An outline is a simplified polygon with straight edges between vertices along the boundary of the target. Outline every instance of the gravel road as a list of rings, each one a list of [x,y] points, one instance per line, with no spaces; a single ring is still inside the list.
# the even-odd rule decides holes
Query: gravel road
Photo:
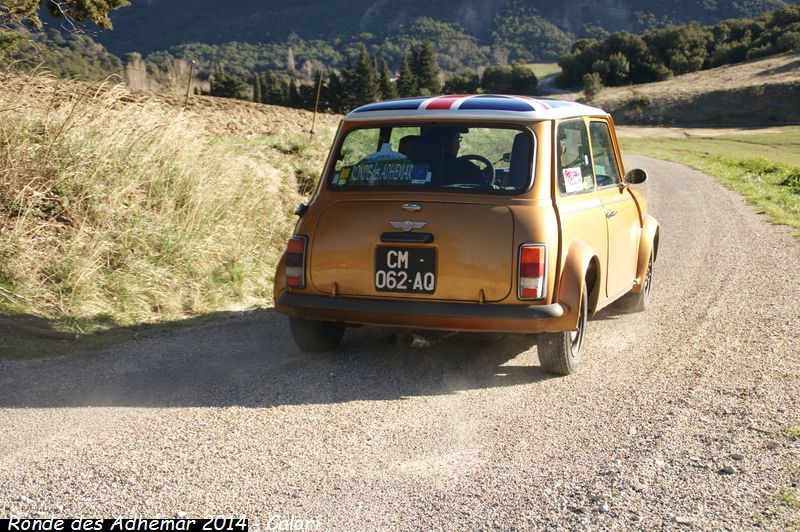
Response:
[[[118,514],[151,516],[247,514],[261,529],[299,523],[312,530],[530,528],[620,528],[783,529],[800,526],[800,502],[790,502],[800,481],[800,438],[788,429],[800,427],[800,349],[798,309],[800,298],[800,246],[787,229],[771,226],[739,197],[700,173],[675,164],[631,156],[626,165],[646,168],[651,179],[643,188],[662,227],[661,250],[656,264],[653,308],[638,316],[605,312],[590,322],[583,368],[574,376],[554,379],[541,372],[530,339],[454,337],[423,349],[388,345],[385,330],[348,330],[343,348],[333,355],[301,356],[288,337],[286,319],[270,310],[246,313],[238,317],[89,354],[0,363],[0,514],[113,516]]]

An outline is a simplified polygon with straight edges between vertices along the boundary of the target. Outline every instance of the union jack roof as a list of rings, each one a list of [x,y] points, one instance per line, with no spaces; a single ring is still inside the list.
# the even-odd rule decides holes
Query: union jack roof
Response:
[[[362,106],[350,112],[347,119],[366,119],[399,117],[454,118],[504,118],[534,120],[539,120],[588,115],[607,115],[600,109],[569,101],[521,96],[480,94],[482,95],[451,95],[432,97],[420,97],[399,99],[373,103]]]

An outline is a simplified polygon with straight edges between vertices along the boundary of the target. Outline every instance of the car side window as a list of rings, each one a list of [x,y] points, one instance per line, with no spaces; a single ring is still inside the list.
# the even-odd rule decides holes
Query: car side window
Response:
[[[611,185],[616,185],[620,183],[620,174],[608,125],[606,122],[594,121],[590,123],[590,133],[592,148],[593,160],[597,183],[599,187]]]
[[[557,129],[557,179],[559,190],[562,195],[588,192],[594,189],[594,182],[593,167],[589,158],[589,138],[583,120],[578,119],[559,122]]]
[[[379,143],[379,129],[357,129],[348,134],[340,150],[338,158],[336,162],[336,169],[339,170],[346,166],[351,166],[362,160],[369,155],[374,153],[380,148]]]

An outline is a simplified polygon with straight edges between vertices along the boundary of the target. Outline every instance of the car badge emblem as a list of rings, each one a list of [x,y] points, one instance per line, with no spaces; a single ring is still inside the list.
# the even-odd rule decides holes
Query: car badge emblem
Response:
[[[420,205],[412,203],[407,203],[402,205],[401,209],[405,211],[412,212],[416,212],[421,211],[422,207]]]
[[[420,229],[426,226],[428,222],[418,222],[407,220],[405,221],[390,221],[389,223],[393,228],[397,229],[401,229],[405,232],[410,232],[415,229]]]

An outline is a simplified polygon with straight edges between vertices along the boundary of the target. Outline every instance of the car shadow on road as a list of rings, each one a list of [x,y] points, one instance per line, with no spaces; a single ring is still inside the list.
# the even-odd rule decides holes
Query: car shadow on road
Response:
[[[622,301],[615,301],[615,302],[597,312],[594,316],[590,317],[590,321],[602,321],[617,320],[632,313],[628,310],[627,311],[626,303]]]
[[[450,394],[473,390],[532,384],[550,378],[539,367],[532,337],[512,336],[456,335],[424,347],[388,344],[389,329],[363,328],[347,330],[343,345],[332,353],[308,354],[300,352],[290,337],[286,318],[271,310],[244,313],[241,318],[129,343],[106,351],[78,355],[0,364],[0,408],[80,407],[86,406],[159,407],[271,407],[283,405],[332,404],[352,401],[397,400],[417,396]]]

